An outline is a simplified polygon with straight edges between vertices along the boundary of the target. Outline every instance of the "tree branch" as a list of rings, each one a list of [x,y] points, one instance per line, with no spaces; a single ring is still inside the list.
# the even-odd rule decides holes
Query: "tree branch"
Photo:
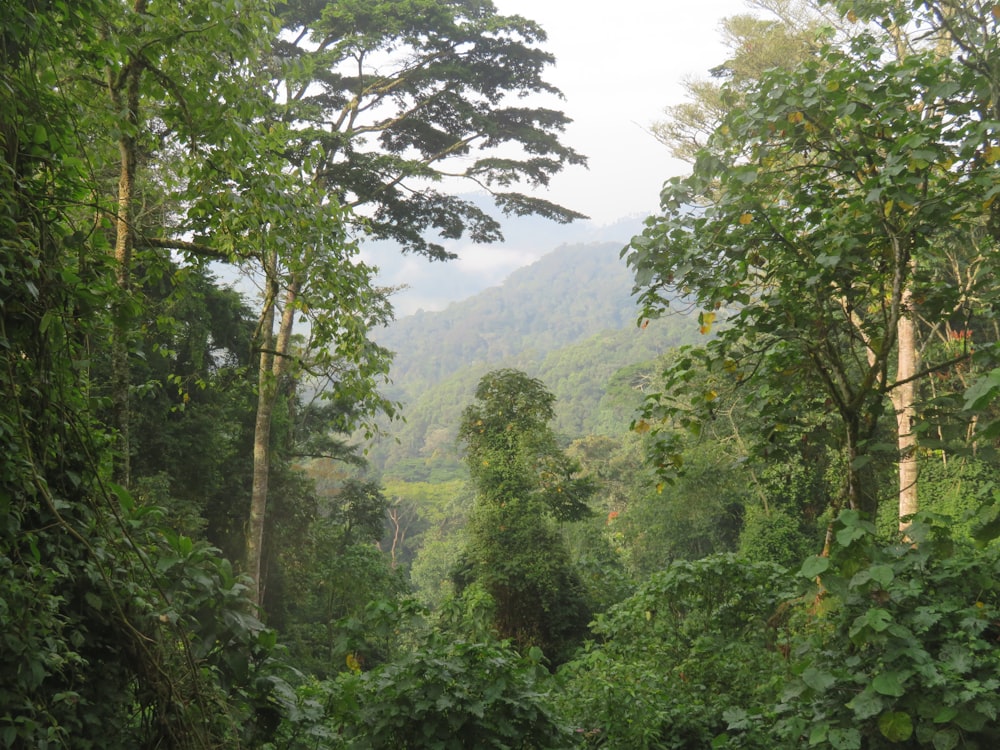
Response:
[[[183,251],[199,257],[228,262],[234,260],[230,255],[204,244],[169,238],[154,238],[142,237],[137,239],[137,244],[141,247]]]

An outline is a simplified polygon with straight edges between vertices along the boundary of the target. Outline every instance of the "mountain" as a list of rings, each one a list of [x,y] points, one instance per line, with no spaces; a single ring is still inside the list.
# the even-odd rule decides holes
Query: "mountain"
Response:
[[[477,244],[467,239],[441,241],[447,251],[457,256],[455,260],[443,263],[412,255],[402,256],[396,243],[366,240],[362,245],[362,258],[379,269],[378,283],[386,287],[403,287],[393,298],[393,305],[401,317],[421,310],[435,311],[444,309],[449,303],[464,300],[488,288],[498,285],[513,271],[539,259],[553,248],[583,243],[606,242],[622,246],[627,239],[642,231],[644,216],[624,217],[609,225],[598,225],[589,221],[577,221],[563,225],[536,216],[500,218],[504,240],[490,245]],[[463,199],[471,201],[488,213],[495,213],[491,201],[482,196],[464,195]]]
[[[384,441],[371,452],[372,463],[380,469],[436,458],[454,460],[454,434],[462,408],[471,401],[477,381],[487,370],[513,366],[541,379],[557,398],[555,428],[569,439],[593,433],[612,434],[626,429],[641,395],[628,385],[629,368],[649,362],[668,349],[691,341],[698,328],[686,317],[669,316],[638,327],[638,307],[632,295],[633,276],[619,256],[622,243],[600,242],[563,246],[511,274],[500,286],[490,288],[437,312],[422,311],[396,321],[377,335],[378,342],[395,352],[392,389],[386,394],[403,403],[406,422],[389,427],[393,439]]]

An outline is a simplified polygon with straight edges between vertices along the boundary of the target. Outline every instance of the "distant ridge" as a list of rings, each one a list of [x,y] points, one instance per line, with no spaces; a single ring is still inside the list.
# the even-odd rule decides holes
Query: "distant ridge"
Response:
[[[466,300],[452,303],[444,310],[433,312],[420,311],[397,321],[376,336],[379,342],[396,352],[394,379],[404,391],[409,380],[423,387],[441,381],[468,365],[497,363],[532,356],[540,358],[547,353],[605,331],[634,327],[639,311],[631,295],[632,275],[619,256],[621,245],[613,242],[563,245],[532,264],[514,271],[500,286],[490,288]]]
[[[627,375],[615,375],[644,363],[648,370],[655,358],[674,346],[690,342],[697,334],[697,326],[687,317],[669,316],[640,329],[631,273],[620,256],[621,243],[600,242],[561,246],[534,263],[513,272],[503,283],[437,312],[419,312],[396,321],[376,336],[379,342],[395,352],[390,397],[403,402],[406,423],[390,428],[394,438],[372,451],[373,464],[388,470],[395,463],[454,453],[454,432],[462,409],[470,401],[479,377],[493,368],[515,367],[543,380],[556,397],[556,429],[570,439],[593,433],[613,434],[625,431],[641,395],[630,389]],[[609,397],[608,386],[614,380],[616,393]]]

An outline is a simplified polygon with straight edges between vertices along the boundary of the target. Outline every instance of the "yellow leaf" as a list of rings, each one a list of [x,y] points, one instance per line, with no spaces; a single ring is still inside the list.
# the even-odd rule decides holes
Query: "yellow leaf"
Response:
[[[656,490],[658,494],[662,494],[663,491],[665,487],[665,483],[661,482],[656,485]]]
[[[888,200],[884,207],[884,214],[887,218],[889,216],[894,206],[894,200]]]
[[[354,654],[355,653],[348,653],[345,659],[346,665],[350,671],[356,674],[361,671],[361,667],[360,663]]]
[[[739,223],[742,225],[746,225],[752,222],[753,218],[752,214],[748,212],[744,212],[739,218]]]
[[[797,111],[788,114],[787,117],[788,122],[792,124],[796,124],[800,123],[804,120],[804,116],[802,112]]]
[[[853,10],[849,10],[846,17],[847,17],[848,21],[852,23],[857,23],[858,19],[857,15],[855,14]]]
[[[703,334],[707,334],[710,332],[716,316],[715,312],[703,312],[699,315],[700,331]]]
[[[986,148],[984,154],[985,163],[990,165],[994,164],[998,161],[1000,161],[1000,148],[991,145]]]
[[[991,7],[991,12],[994,18],[995,19],[1000,20],[1000,4],[996,4]]]
[[[997,198],[997,195],[995,194],[985,201],[982,205],[983,210],[989,210]]]
[[[640,419],[635,425],[633,429],[636,433],[640,434],[644,434],[650,431],[651,427],[649,423],[645,420]]]
[[[710,391],[705,392],[704,397],[707,402],[712,402],[717,399],[718,395],[716,391],[712,390],[708,390]]]

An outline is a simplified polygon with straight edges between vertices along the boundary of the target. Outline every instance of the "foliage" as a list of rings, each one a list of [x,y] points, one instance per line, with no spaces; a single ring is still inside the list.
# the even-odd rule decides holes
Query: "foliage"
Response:
[[[392,602],[408,590],[401,570],[393,569],[387,556],[376,545],[383,532],[385,499],[372,484],[351,480],[344,485],[334,505],[328,500],[322,514],[310,522],[297,544],[283,545],[280,556],[283,566],[284,591],[278,602],[283,634],[289,644],[290,656],[299,668],[322,679],[342,671],[348,652],[370,667],[387,658],[386,644],[375,637],[375,629],[367,615],[373,602]],[[354,624],[363,621],[371,630],[368,638],[359,641],[345,634],[363,629]]]
[[[345,707],[343,733],[348,749],[419,748],[521,748],[525,750],[570,747],[572,736],[558,720],[551,707],[552,679],[540,661],[541,653],[535,648],[522,657],[506,642],[471,642],[460,638],[431,638],[416,651],[371,672],[343,677],[337,687],[344,692],[339,699]]]
[[[527,502],[533,499],[556,519],[565,520],[582,517],[589,512],[585,501],[594,489],[590,481],[574,476],[579,467],[559,450],[548,424],[554,415],[553,404],[555,399],[542,382],[515,370],[506,369],[489,373],[480,380],[473,403],[464,410],[458,436],[466,443],[466,461],[478,494],[492,505],[498,506],[507,501]]]
[[[817,446],[803,455],[785,455],[780,461],[765,464],[757,477],[760,500],[749,504],[745,511],[739,542],[739,552],[750,560],[768,560],[789,568],[796,567],[807,555],[814,554],[822,548],[822,538],[828,518],[824,510],[830,505],[829,495],[838,491],[835,482],[831,482],[827,474],[836,474],[841,470],[835,456],[830,456],[830,451]]]
[[[459,434],[466,443],[466,459],[477,496],[470,519],[464,569],[455,572],[459,591],[472,580],[480,583],[494,601],[496,630],[522,647],[541,646],[555,662],[564,659],[583,632],[589,617],[579,576],[571,566],[566,548],[554,526],[554,519],[577,519],[589,513],[587,501],[594,488],[589,478],[576,475],[579,467],[559,449],[547,424],[551,418],[554,398],[542,383],[514,370],[501,370],[485,375],[477,387],[476,400],[464,410]]]
[[[666,109],[667,120],[653,124],[652,133],[678,158],[693,161],[712,133],[729,111],[737,107],[732,95],[749,88],[768,70],[774,68],[790,69],[811,56],[815,49],[819,20],[813,14],[812,3],[782,1],[767,4],[766,8],[779,18],[764,19],[751,15],[737,15],[722,19],[720,26],[722,41],[731,56],[711,70],[712,80],[695,79],[682,82],[690,100]]]
[[[653,219],[627,250],[648,315],[664,309],[679,291],[688,293],[699,304],[701,328],[709,330],[716,318],[726,316],[729,322],[706,347],[717,371],[746,384],[747,396],[765,406],[775,398],[787,404],[790,394],[806,402],[821,394],[824,408],[839,419],[839,439],[848,457],[842,499],[873,514],[878,495],[866,471],[893,378],[891,362],[906,289],[922,302],[921,315],[934,319],[961,307],[961,288],[935,283],[925,270],[936,266],[951,238],[972,233],[985,219],[985,201],[997,191],[995,170],[982,161],[982,145],[989,129],[954,93],[977,90],[975,76],[955,61],[925,50],[891,61],[877,39],[862,32],[843,48],[826,45],[816,57],[790,71],[770,70],[745,94],[744,105],[728,113],[696,160],[691,176],[668,181],[662,194],[663,216]],[[651,416],[668,419],[675,411],[668,398],[651,404]],[[701,412],[712,411],[712,399],[705,393]]]
[[[997,467],[995,461],[986,458],[941,451],[932,453],[922,462],[919,478],[919,489],[921,497],[921,507],[928,512],[951,519],[950,533],[957,543],[985,542],[990,538],[982,527],[993,517],[995,497],[998,485]],[[877,528],[880,538],[893,539],[897,520],[886,513],[877,517]]]
[[[242,297],[236,291],[219,287],[217,280],[203,269],[169,264],[162,275],[148,277],[134,292],[134,298],[143,308],[136,316],[136,324],[143,332],[144,343],[132,362],[131,437],[133,489],[147,503],[165,507],[176,530],[195,537],[202,534],[234,560],[242,552],[242,529],[246,521],[246,508],[232,502],[232,498],[248,493],[252,427],[247,417],[254,399],[249,378],[255,367],[250,360],[253,319]],[[107,370],[96,363],[91,372],[98,386],[107,381]]]
[[[499,223],[474,204],[436,190],[430,185],[456,173],[491,191],[496,202],[506,213],[535,214],[565,222],[582,216],[556,204],[507,190],[521,182],[543,186],[566,165],[585,165],[585,159],[557,139],[569,120],[560,111],[523,105],[523,97],[533,93],[559,94],[541,75],[554,58],[535,45],[546,39],[538,25],[519,16],[499,16],[493,3],[450,0],[417,0],[403,4],[384,0],[344,0],[332,6],[297,0],[280,7],[285,33],[275,41],[275,80],[288,110],[282,120],[300,123],[292,157],[299,158],[320,146],[313,175],[327,193],[346,205],[368,204],[374,209],[364,222],[366,232],[396,241],[403,247],[438,259],[449,257],[442,246],[427,239],[432,232],[453,240],[467,232],[475,243],[500,240]],[[444,165],[465,163],[455,170]]]
[[[995,545],[984,551],[952,540],[949,518],[919,513],[907,531],[908,541],[887,545],[877,542],[872,524],[861,520],[856,512],[844,511],[839,518],[831,558],[810,557],[802,566],[801,575],[815,581],[812,591],[816,619],[796,644],[793,655],[793,678],[787,682],[779,709],[782,717],[775,730],[791,747],[850,748],[932,747],[939,748],[989,748],[998,742],[996,718],[1000,710],[997,636],[1000,602],[997,573],[1000,559]]]
[[[752,502],[745,478],[745,468],[711,443],[695,445],[687,455],[684,473],[672,485],[658,482],[653,472],[646,472],[644,484],[633,489],[629,505],[615,520],[631,550],[630,560],[636,573],[644,576],[663,569],[675,560],[691,560],[717,553],[733,552],[737,549],[743,524],[744,508]]]
[[[632,596],[598,617],[592,629],[597,640],[558,673],[566,685],[559,704],[587,739],[588,746],[624,749],[712,747],[741,747],[723,742],[727,723],[738,716],[771,716],[785,668],[782,652],[786,639],[778,607],[791,595],[793,583],[781,568],[769,563],[752,563],[727,553],[692,562],[675,562],[666,570],[651,576]]]

